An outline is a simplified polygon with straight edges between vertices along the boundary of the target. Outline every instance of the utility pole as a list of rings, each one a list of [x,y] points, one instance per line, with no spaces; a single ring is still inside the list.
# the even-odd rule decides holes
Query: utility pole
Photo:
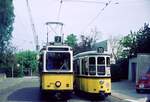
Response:
[[[14,75],[13,71],[14,73],[14,66],[12,64],[12,79]]]
[[[38,38],[37,32],[36,34],[35,26],[33,21],[30,7],[29,2],[30,1],[26,0],[27,7],[29,15],[31,25],[34,39],[35,48],[38,52],[39,49]]]

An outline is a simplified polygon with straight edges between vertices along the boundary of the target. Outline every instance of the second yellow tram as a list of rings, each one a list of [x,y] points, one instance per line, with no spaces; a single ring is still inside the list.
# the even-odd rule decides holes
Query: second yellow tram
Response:
[[[74,86],[75,91],[80,92],[94,96],[97,96],[105,98],[106,97],[111,94],[111,81],[110,64],[110,55],[108,54],[103,53],[99,53],[95,51],[89,51],[81,53],[80,53],[74,56],[74,71],[75,77]]]

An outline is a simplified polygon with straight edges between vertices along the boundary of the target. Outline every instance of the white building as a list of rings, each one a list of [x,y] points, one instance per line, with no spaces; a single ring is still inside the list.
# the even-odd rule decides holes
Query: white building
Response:
[[[139,53],[138,55],[137,53],[137,57],[130,58],[129,61],[129,69],[128,80],[135,82],[137,82],[140,76],[146,73],[150,67],[150,54],[143,53]]]

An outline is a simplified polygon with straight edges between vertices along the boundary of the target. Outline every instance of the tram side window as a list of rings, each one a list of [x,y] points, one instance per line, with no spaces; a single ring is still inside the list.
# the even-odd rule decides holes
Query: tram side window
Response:
[[[96,62],[95,57],[89,57],[89,74],[92,75],[96,75]]]
[[[79,73],[79,67],[80,63],[79,60],[75,60],[74,63],[74,73],[78,75]]]
[[[83,75],[87,75],[88,73],[86,66],[87,61],[84,59],[82,59],[82,73]]]
[[[105,62],[105,58],[103,57],[98,57],[97,61],[99,65],[100,64],[103,64],[104,66]]]
[[[97,60],[97,71],[98,75],[104,75],[105,73],[105,58],[103,57],[98,57]]]
[[[77,60],[77,73],[79,76],[80,72],[80,60]]]
[[[106,57],[106,60],[107,62],[106,63],[108,68],[110,65],[110,57]]]
[[[73,67],[74,73],[75,74],[77,74],[77,60],[76,60],[74,61],[73,62],[73,66],[74,68]]]
[[[84,63],[84,59],[81,59],[81,63],[82,69],[81,67],[82,71],[82,74],[85,74],[85,70]]]

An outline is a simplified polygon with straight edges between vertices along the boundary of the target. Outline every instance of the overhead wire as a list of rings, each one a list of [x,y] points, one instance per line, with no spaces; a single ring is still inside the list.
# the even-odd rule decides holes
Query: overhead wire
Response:
[[[58,23],[60,19],[61,10],[63,2],[63,0],[60,0],[60,5],[58,10],[57,21]],[[53,31],[53,33],[54,31],[56,35],[58,33],[55,31],[58,27],[58,25],[56,25],[54,29],[52,28],[54,27],[50,27]]]
[[[105,5],[98,13],[87,25],[83,30],[82,32],[84,32],[86,28],[87,29],[99,16],[108,6],[111,2],[110,0],[107,4],[106,2]]]
[[[36,32],[35,25],[33,21],[31,10],[29,3],[29,2],[30,1],[26,0],[26,3],[29,15],[31,25],[34,39],[35,47],[35,48],[38,52],[39,48],[37,47],[39,47],[38,42],[38,36]]]
[[[76,2],[89,3],[103,4],[105,4],[105,5],[99,12],[87,25],[83,30],[84,32],[85,30],[85,29],[89,27],[97,18],[98,16],[99,18],[99,16],[107,7],[111,2],[111,0],[110,0],[107,2],[94,1],[80,0],[63,0],[65,1]],[[117,4],[116,2],[115,4]]]
[[[106,2],[94,1],[81,0],[63,0],[65,1],[72,2],[76,2],[87,3],[91,3],[102,4],[106,4]]]
[[[99,16],[111,2],[111,1],[106,2],[94,1],[80,0],[60,0],[60,5],[58,10],[57,21],[61,20],[60,19],[60,16],[63,2],[65,1],[66,3],[66,1],[69,2],[67,1],[72,2],[76,2],[89,3],[103,4],[105,4],[105,5],[100,11],[88,24],[85,28],[84,30],[94,22],[97,18],[98,16],[99,18]],[[51,27],[49,28],[52,28],[53,32],[55,30]],[[57,26],[57,24],[55,28],[56,30]],[[55,32],[56,34],[56,31]]]
[[[54,28],[50,25],[49,26],[56,35],[57,35],[57,31],[56,33],[55,29],[52,29]]]
[[[58,12],[57,18],[58,22],[60,17],[62,5],[63,1],[61,0],[60,0],[60,4]]]
[[[19,25],[22,26],[21,29],[17,29],[20,31],[18,32],[24,31],[27,35],[28,33],[27,25],[22,21],[25,21],[21,19],[23,18],[19,15],[21,14],[20,11],[19,12],[16,8],[15,12],[17,13],[15,13],[17,18],[19,22]],[[23,45],[25,42],[25,37],[23,41],[23,38],[21,43],[19,43],[19,46]],[[33,43],[32,45],[34,45]],[[30,42],[31,42],[31,41],[30,40]],[[18,45],[18,44],[17,43],[17,45]]]

